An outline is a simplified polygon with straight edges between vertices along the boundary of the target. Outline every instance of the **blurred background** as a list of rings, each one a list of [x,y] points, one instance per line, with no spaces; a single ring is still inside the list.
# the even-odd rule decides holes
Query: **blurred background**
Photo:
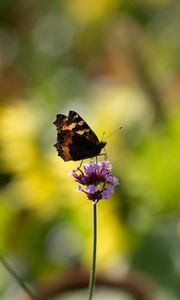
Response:
[[[97,274],[107,289],[97,289],[96,299],[134,299],[175,300],[180,299],[180,155],[180,20],[180,2],[175,0],[85,0],[39,0],[0,0],[0,254],[21,277],[31,283],[33,289],[41,287],[45,295],[54,295],[58,299],[87,299],[87,292],[70,292],[73,285],[80,288],[84,270],[88,271],[90,267],[92,247],[92,203],[76,191],[76,185],[67,174],[71,169],[77,167],[78,162],[65,162],[59,158],[53,145],[56,141],[56,129],[53,123],[57,113],[67,114],[69,110],[75,110],[82,116],[101,139],[104,131],[106,136],[122,125],[123,129],[109,138],[106,149],[113,166],[113,174],[118,177],[120,184],[109,201],[100,201],[98,205],[98,237]],[[0,299],[27,299],[18,284],[0,263]],[[115,282],[124,288],[107,290],[108,285],[112,287]],[[68,292],[63,297],[63,281]],[[105,278],[101,278],[102,272]]]

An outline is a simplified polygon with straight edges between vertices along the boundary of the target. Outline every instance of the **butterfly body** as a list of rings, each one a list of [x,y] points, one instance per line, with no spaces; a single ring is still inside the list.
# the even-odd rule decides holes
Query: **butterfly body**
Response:
[[[73,111],[69,111],[69,115],[67,116],[60,114],[58,114],[54,123],[56,125],[58,133],[57,134],[57,142],[54,146],[56,147],[59,156],[65,161],[71,160],[76,161],[80,160],[94,157],[99,155],[101,151],[105,146],[107,142],[100,141],[96,135],[89,126],[77,113]]]

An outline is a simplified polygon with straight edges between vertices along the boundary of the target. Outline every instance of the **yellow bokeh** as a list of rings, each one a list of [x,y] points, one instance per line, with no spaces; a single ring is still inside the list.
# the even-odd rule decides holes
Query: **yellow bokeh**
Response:
[[[116,9],[119,4],[119,0],[97,0],[99,1],[93,0],[86,0],[88,1],[81,0],[77,0],[71,1],[69,0],[65,2],[66,12],[74,19],[79,22],[84,23],[91,23],[96,22],[102,19],[108,15],[114,10]]]
[[[5,105],[1,107],[0,111],[1,115],[0,124],[1,129],[0,142],[2,146],[1,149],[1,158],[4,164],[4,169],[9,169],[15,171],[20,171],[27,168],[32,165],[34,159],[38,156],[37,151],[34,139],[37,131],[37,112],[30,106],[24,104],[24,103],[20,101],[13,105]]]
[[[98,218],[97,225],[97,236],[98,241],[97,254],[97,264],[99,268],[103,268],[106,265],[110,265],[114,263],[114,260],[120,262],[128,246],[126,231],[117,216],[114,210],[113,197],[109,201],[105,200],[100,201],[97,206],[97,214]],[[85,241],[84,258],[86,263],[90,264],[92,253],[92,240],[93,236],[92,227],[92,205],[90,202],[89,205],[83,208],[84,213],[81,216],[82,222],[85,222],[88,227],[88,234]]]

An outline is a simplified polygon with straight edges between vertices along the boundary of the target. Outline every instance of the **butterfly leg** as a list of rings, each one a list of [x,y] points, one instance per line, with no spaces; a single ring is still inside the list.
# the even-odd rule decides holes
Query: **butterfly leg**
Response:
[[[78,168],[76,169],[80,169],[82,165],[83,161],[83,159],[82,159]]]
[[[104,147],[104,153],[105,151],[104,155],[104,159],[107,160],[108,160],[108,155],[106,149]]]
[[[93,158],[90,159],[90,164],[93,164]]]
[[[108,155],[104,147],[104,152],[106,153],[102,153],[97,156],[104,156],[104,160],[108,160]]]

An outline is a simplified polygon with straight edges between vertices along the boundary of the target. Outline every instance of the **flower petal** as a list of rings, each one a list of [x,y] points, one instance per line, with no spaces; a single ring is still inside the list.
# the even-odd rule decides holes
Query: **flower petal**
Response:
[[[93,185],[95,184],[91,184],[89,185],[88,185],[85,191],[89,194],[94,194],[98,191],[97,186]]]
[[[82,191],[82,189],[81,185],[79,185],[76,190],[78,192]]]

